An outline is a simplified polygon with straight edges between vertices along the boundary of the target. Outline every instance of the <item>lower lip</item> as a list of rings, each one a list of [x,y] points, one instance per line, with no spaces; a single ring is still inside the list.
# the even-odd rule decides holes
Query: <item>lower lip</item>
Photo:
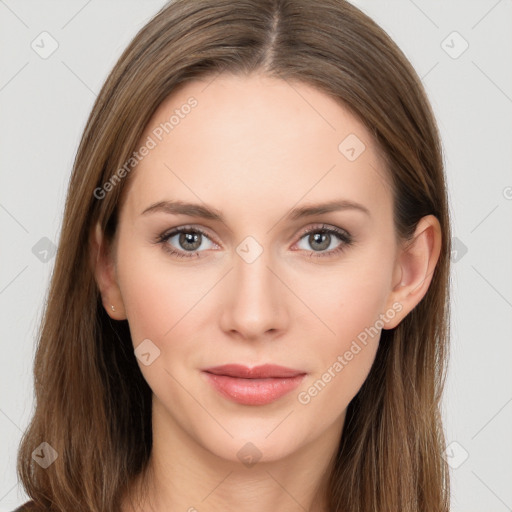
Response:
[[[280,378],[251,379],[231,377],[203,372],[212,386],[225,397],[240,404],[249,405],[264,405],[272,402],[287,394],[299,386],[305,375],[304,374],[293,377]]]

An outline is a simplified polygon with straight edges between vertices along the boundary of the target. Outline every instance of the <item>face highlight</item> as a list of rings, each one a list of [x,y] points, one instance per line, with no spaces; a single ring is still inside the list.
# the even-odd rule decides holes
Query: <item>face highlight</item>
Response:
[[[238,461],[240,449],[250,443],[258,448],[262,462],[283,458],[329,436],[339,437],[348,404],[364,382],[376,355],[381,329],[396,326],[398,310],[392,291],[401,277],[397,264],[392,195],[376,148],[365,126],[334,100],[311,86],[254,75],[247,77],[220,75],[211,82],[191,82],[167,99],[154,114],[141,140],[145,141],[183,105],[193,96],[198,102],[139,162],[125,191],[116,235],[115,270],[122,310],[129,322],[134,348],[145,342],[153,362],[138,365],[154,394],[154,425],[225,460]],[[306,375],[297,388],[269,404],[246,405],[227,399],[210,384],[201,369],[234,363],[252,367],[270,363],[300,370]]]

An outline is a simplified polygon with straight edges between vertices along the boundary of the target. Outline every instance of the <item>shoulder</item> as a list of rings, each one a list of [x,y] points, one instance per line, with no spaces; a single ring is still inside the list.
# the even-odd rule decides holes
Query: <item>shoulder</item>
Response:
[[[19,507],[14,510],[13,512],[30,512],[34,511],[34,512],[38,509],[36,509],[33,501],[28,501]]]

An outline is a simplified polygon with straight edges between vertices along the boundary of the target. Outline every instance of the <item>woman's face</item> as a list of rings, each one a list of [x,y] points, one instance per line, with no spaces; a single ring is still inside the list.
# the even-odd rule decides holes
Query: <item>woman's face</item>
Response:
[[[339,437],[348,404],[364,383],[375,357],[382,328],[393,328],[403,316],[395,291],[401,280],[392,211],[392,197],[382,162],[365,127],[334,100],[310,86],[253,75],[247,78],[221,75],[211,81],[189,83],[162,104],[149,123],[138,147],[140,160],[124,193],[115,245],[115,277],[122,302],[114,305],[128,320],[139,366],[154,394],[154,414],[171,430],[185,432],[201,447],[225,459],[236,460],[246,451],[262,460],[276,460],[328,435]],[[220,393],[204,369],[229,364],[251,367],[270,364],[288,367],[305,376],[283,381],[294,388],[283,395],[272,395],[261,381],[220,378],[229,391]],[[171,204],[195,204],[180,214]],[[207,208],[223,219],[204,214]],[[270,386],[283,391],[275,378]],[[336,209],[317,206],[338,203]],[[185,234],[172,232],[179,227]]]

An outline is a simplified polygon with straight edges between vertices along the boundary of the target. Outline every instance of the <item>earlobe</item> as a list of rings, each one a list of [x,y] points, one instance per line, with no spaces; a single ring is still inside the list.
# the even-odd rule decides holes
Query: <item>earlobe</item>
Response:
[[[125,311],[119,286],[117,280],[115,264],[111,249],[105,239],[103,232],[98,222],[91,233],[91,238],[90,242],[91,250],[91,263],[93,267],[95,279],[101,295],[103,305],[107,313],[112,319],[119,320],[126,319]]]
[[[418,223],[414,235],[411,240],[405,243],[398,256],[396,269],[397,275],[401,276],[396,283],[388,299],[391,304],[400,303],[402,307],[400,313],[395,316],[393,320],[386,324],[385,329],[391,329],[397,326],[423,298],[427,292],[440,255],[442,238],[441,228],[438,219],[432,215],[424,216]]]

